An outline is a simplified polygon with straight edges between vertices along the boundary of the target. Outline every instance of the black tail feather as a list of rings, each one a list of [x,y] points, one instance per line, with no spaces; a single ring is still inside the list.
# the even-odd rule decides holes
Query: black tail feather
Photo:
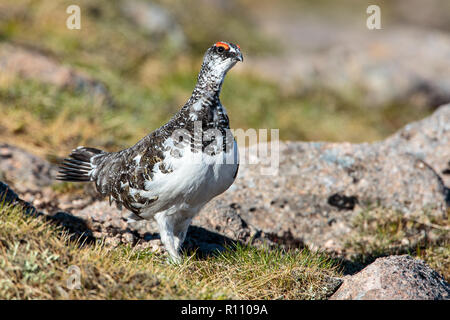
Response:
[[[60,165],[58,175],[55,179],[63,181],[82,182],[86,182],[91,181],[90,173],[92,169],[91,160],[96,155],[104,153],[102,150],[91,148],[79,147],[71,152],[68,158],[64,159]]]

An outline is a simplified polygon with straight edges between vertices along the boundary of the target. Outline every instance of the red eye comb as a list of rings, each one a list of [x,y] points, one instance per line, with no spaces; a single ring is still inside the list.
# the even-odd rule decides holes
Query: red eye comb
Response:
[[[214,45],[217,47],[223,47],[227,52],[230,48],[229,45],[223,42],[218,42]]]

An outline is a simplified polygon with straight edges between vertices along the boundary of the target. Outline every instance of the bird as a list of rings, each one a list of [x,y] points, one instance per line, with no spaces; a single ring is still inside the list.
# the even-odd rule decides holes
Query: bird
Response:
[[[73,150],[60,164],[57,179],[62,181],[81,182],[93,182],[98,193],[104,197],[109,197],[110,206],[114,201],[120,210],[123,206],[130,211],[129,221],[156,219],[161,240],[169,256],[169,260],[178,263],[182,261],[181,248],[192,220],[210,200],[226,191],[235,181],[239,167],[239,150],[231,130],[229,118],[225,109],[220,100],[220,94],[225,77],[228,71],[239,62],[243,62],[243,56],[239,45],[229,42],[219,41],[207,49],[191,96],[176,114],[166,123],[159,128],[151,132],[129,148],[116,152],[108,152],[95,148],[80,146]]]

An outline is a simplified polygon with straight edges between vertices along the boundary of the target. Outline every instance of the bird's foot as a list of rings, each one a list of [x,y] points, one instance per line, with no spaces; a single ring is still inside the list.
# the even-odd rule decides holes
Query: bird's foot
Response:
[[[176,255],[170,254],[169,255],[167,258],[167,263],[171,265],[179,265],[184,261],[183,257],[179,254]]]

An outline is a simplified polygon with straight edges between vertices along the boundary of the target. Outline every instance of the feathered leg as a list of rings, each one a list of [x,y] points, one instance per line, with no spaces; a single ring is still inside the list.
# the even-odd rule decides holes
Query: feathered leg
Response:
[[[180,263],[182,259],[180,252],[181,247],[185,239],[187,231],[192,219],[190,215],[186,214],[183,212],[178,212],[174,214],[171,214],[165,211],[165,212],[156,213],[155,218],[158,224],[161,240],[171,257],[174,262]]]
[[[178,245],[178,240],[176,243],[174,233],[175,221],[174,216],[166,213],[165,211],[156,214],[155,219],[157,222],[160,233],[161,240],[164,246],[168,252],[173,262],[180,263],[182,259],[179,253],[177,245]]]
[[[174,244],[178,251],[180,250],[183,243],[185,239],[187,231],[192,219],[189,217],[183,219],[179,219],[176,224],[174,230],[174,237],[175,235]]]

